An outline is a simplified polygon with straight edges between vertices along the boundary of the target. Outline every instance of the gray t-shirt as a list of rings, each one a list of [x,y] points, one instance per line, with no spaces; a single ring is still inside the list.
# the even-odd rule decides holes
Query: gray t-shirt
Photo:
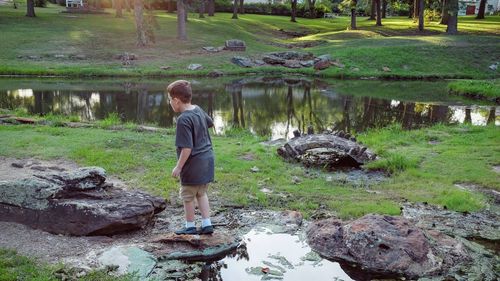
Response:
[[[182,185],[196,185],[208,183],[214,181],[214,157],[211,140],[208,129],[214,125],[212,120],[200,107],[196,106],[191,110],[187,110],[181,113],[177,120],[176,131],[176,137],[177,155],[178,159],[182,148],[192,148],[191,154],[182,169],[180,177]]]

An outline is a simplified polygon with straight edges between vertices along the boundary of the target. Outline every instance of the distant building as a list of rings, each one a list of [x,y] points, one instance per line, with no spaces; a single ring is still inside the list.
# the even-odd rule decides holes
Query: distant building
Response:
[[[474,15],[478,13],[480,4],[480,0],[474,1],[476,0],[459,0],[459,10],[458,15],[462,16],[465,15]],[[496,12],[500,11],[500,0],[487,0],[486,6],[485,9],[485,13],[486,15],[490,15]]]

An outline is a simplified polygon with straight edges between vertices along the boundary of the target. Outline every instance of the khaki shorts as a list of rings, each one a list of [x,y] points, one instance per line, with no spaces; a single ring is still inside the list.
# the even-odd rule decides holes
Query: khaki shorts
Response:
[[[208,185],[209,184],[203,184],[201,185],[182,185],[180,191],[180,197],[181,197],[183,201],[185,201],[189,202],[194,200],[194,198],[198,198],[201,197],[207,193]]]

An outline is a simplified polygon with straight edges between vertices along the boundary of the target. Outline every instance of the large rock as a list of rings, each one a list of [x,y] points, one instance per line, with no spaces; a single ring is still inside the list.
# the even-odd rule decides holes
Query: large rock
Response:
[[[232,39],[230,40],[226,40],[224,48],[225,50],[234,51],[245,51],[246,49],[246,45],[244,41],[236,39]]]
[[[308,53],[302,52],[291,51],[288,51],[284,52],[276,52],[268,53],[267,55],[276,57],[280,58],[284,60],[294,60],[305,61],[314,59],[314,55],[312,53],[306,52]]]
[[[345,263],[361,269],[367,273],[371,273],[375,276],[417,278],[425,276],[433,276],[442,274],[458,263],[468,261],[469,257],[464,249],[462,244],[454,239],[439,232],[425,233],[409,221],[401,217],[374,215],[367,215],[348,224],[336,219],[330,219],[316,222],[310,225],[307,231],[308,244],[322,256],[328,259]]]
[[[27,178],[11,181],[0,181],[0,220],[22,223],[32,227],[53,233],[75,235],[107,235],[119,232],[142,228],[149,223],[155,213],[162,211],[167,205],[162,198],[155,197],[145,193],[136,191],[127,191],[116,188],[105,182],[106,176],[104,169],[97,167],[85,167],[74,171],[35,175]]]
[[[369,161],[376,159],[376,155],[368,149],[360,145],[354,141],[334,134],[311,134],[298,137],[292,139],[277,150],[279,155],[288,160],[299,161],[308,167],[313,166],[324,167],[330,169],[337,167],[343,167],[348,166],[353,167],[357,167],[364,164]]]
[[[244,67],[250,67],[254,66],[254,64],[250,58],[238,56],[233,56],[235,57],[231,58],[231,62],[239,66]]]

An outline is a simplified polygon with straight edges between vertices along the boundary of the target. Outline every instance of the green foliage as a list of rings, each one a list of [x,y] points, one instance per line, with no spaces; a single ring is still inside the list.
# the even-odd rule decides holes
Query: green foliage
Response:
[[[113,113],[109,113],[107,117],[105,119],[98,121],[98,126],[102,128],[108,128],[122,124],[122,122],[118,114],[119,113],[111,112]]]
[[[500,79],[496,79],[494,80],[465,80],[453,81],[448,84],[448,88],[451,93],[465,96],[470,97],[476,97],[494,100],[500,100]]]
[[[380,155],[382,157],[381,159],[367,164],[365,167],[370,170],[382,170],[388,172],[389,174],[393,174],[404,171],[408,169],[415,168],[418,166],[418,160],[413,158],[409,158],[402,154],[396,153],[387,152]]]
[[[424,18],[426,22],[435,21],[439,21],[441,18],[441,12],[437,10],[429,9],[425,9],[424,12]]]

